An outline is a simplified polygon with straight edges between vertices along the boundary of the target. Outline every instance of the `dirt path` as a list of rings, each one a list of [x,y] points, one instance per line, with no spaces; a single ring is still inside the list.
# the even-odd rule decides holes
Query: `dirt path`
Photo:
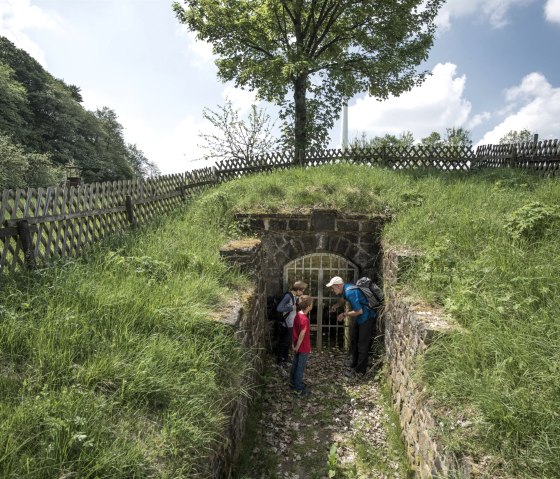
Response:
[[[403,447],[398,437],[398,431],[390,410],[384,402],[379,383],[372,372],[362,379],[348,378],[344,376],[346,355],[337,350],[329,350],[321,353],[311,353],[304,379],[312,393],[307,397],[297,397],[288,387],[289,367],[279,367],[269,360],[265,374],[265,384],[261,389],[255,404],[255,411],[249,423],[239,467],[236,477],[240,479],[272,479],[276,478],[295,479],[347,478],[366,479],[404,479],[412,477],[407,469]]]

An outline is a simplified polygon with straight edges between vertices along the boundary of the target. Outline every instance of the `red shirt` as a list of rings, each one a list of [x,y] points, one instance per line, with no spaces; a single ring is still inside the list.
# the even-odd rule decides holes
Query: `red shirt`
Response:
[[[299,311],[294,318],[294,323],[292,331],[292,335],[293,345],[296,345],[301,331],[304,329],[306,330],[303,340],[299,348],[298,353],[311,353],[310,330],[310,323],[309,319],[306,315]]]

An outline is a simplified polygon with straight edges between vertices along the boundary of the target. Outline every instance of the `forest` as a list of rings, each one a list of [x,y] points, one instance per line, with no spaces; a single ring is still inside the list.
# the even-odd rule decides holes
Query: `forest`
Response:
[[[109,181],[144,177],[160,173],[156,165],[145,157],[144,153],[134,144],[126,143],[123,134],[123,126],[119,123],[117,113],[106,105],[91,112],[83,107],[80,87],[56,78],[48,72],[24,50],[18,48],[5,37],[0,36],[0,189],[48,186],[65,183],[68,170],[78,174],[82,183]]]

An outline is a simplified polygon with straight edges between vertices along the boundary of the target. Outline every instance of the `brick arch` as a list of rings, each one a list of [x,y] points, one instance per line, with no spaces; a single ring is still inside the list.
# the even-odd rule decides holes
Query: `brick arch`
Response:
[[[342,213],[336,210],[315,210],[307,214],[241,214],[236,216],[261,238],[264,255],[263,268],[269,298],[282,292],[283,269],[286,264],[302,256],[309,254],[322,252],[341,256],[353,263],[359,268],[359,274],[380,279],[381,256],[380,233],[386,219],[383,215],[374,218],[364,215],[351,215]]]

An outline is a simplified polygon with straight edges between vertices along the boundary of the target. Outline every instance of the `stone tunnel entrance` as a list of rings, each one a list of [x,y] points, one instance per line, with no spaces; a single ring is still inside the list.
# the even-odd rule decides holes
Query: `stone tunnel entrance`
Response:
[[[295,280],[302,279],[308,283],[308,289],[306,293],[314,298],[314,309],[310,312],[311,332],[311,339],[319,351],[323,346],[332,347],[336,346],[347,348],[349,338],[347,325],[336,320],[336,313],[330,313],[330,307],[340,299],[332,294],[330,289],[324,286],[332,276],[340,276],[348,281],[354,282],[358,279],[359,269],[356,265],[339,255],[326,253],[313,253],[296,259],[288,263],[284,268],[284,290],[288,290]]]
[[[298,213],[284,214],[238,214],[237,219],[258,235],[262,242],[263,256],[262,272],[266,286],[266,294],[269,306],[275,297],[288,289],[297,278],[309,283],[308,293],[315,298],[315,307],[311,314],[312,338],[318,351],[323,347],[347,347],[346,331],[349,329],[343,324],[338,324],[335,314],[329,312],[330,306],[338,300],[324,287],[332,276],[340,276],[346,281],[353,282],[361,276],[368,276],[380,284],[381,278],[382,252],[380,242],[380,232],[386,220],[384,215],[374,216],[347,214],[334,210],[317,209],[305,214]]]

